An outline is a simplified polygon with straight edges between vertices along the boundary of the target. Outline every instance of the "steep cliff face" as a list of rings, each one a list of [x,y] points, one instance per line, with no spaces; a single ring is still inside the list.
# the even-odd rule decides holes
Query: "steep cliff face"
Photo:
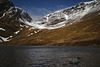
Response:
[[[23,29],[21,28],[28,26],[29,22],[33,21],[32,20],[31,17],[27,14],[28,13],[23,10],[19,8],[14,6],[12,2],[9,0],[0,0],[0,41],[2,42],[6,41],[10,41],[14,34],[19,33],[17,32]]]
[[[12,7],[14,7],[13,3],[9,0],[0,0],[0,18],[3,14],[4,13],[10,9]]]

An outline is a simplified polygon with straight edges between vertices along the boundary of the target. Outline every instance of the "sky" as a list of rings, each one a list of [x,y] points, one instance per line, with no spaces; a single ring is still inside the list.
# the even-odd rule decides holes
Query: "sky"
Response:
[[[39,18],[52,12],[62,9],[67,8],[71,6],[73,6],[79,3],[80,2],[84,2],[91,1],[93,0],[11,0],[14,4],[16,7],[20,7],[21,8],[27,12],[28,12],[28,13],[34,20]]]

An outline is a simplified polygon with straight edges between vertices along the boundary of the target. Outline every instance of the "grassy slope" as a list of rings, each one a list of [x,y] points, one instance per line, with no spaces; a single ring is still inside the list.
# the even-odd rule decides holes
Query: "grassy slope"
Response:
[[[25,28],[24,27],[24,31],[23,29],[19,34],[15,35],[15,37],[13,37],[13,39],[9,42],[1,43],[1,45],[14,45],[19,46],[19,45],[23,46],[25,45],[30,46],[28,45],[35,46],[42,46],[40,45],[45,46],[84,46],[95,45],[99,45],[100,43],[100,15],[96,16],[90,19],[84,20],[85,21],[78,22],[66,27],[52,30],[49,30],[45,29],[40,31],[40,32],[29,37],[26,36],[32,32],[34,32],[34,30],[29,30]]]

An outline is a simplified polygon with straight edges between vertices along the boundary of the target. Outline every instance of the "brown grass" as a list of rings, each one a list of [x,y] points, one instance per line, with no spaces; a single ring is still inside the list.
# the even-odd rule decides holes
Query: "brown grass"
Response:
[[[14,36],[12,40],[10,42],[2,43],[2,45],[6,45],[21,46],[27,46],[25,45],[30,46],[95,46],[100,45],[100,15],[96,16],[91,18],[92,19],[87,19],[80,22],[77,22],[69,26],[62,28],[50,30],[44,29],[40,31],[40,32],[29,37],[26,36],[30,34],[30,33],[36,31],[34,30],[38,30],[39,29],[29,30],[25,28],[23,28],[23,29],[19,34],[15,35]]]

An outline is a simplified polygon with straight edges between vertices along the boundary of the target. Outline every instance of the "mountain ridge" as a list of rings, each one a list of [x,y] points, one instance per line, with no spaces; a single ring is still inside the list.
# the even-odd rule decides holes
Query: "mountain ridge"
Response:
[[[98,1],[91,1],[89,2],[82,2],[74,6],[60,10],[56,11],[53,13],[51,13],[43,17],[35,22],[34,21],[34,25],[33,26],[40,29],[54,29],[63,27],[67,25],[70,25],[74,22],[76,22],[82,20],[82,16],[83,17],[89,13],[92,13],[97,10],[100,10],[99,7],[100,7],[99,3],[100,5],[100,1],[96,2]],[[68,23],[71,22],[72,22],[72,23]]]
[[[45,16],[41,19],[37,20],[36,22],[32,22],[32,20],[28,14],[19,8],[14,7],[6,13],[5,14],[2,18],[0,18],[0,37],[1,42],[0,45],[15,46],[100,46],[100,31],[99,33],[100,27],[100,10],[99,8],[100,4],[100,0],[99,2],[95,1],[92,1],[88,2],[82,2],[75,6],[65,9],[51,13]],[[9,40],[6,42],[4,41],[7,40]],[[4,38],[8,38],[6,39],[4,40]]]

